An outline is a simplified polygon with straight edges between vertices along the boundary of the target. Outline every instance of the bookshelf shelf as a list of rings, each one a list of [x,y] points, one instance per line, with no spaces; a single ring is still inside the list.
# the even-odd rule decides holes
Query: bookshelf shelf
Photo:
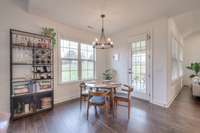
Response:
[[[52,110],[52,107],[48,107],[50,108],[38,109],[32,112],[23,113],[19,113],[14,115],[14,120],[15,120],[29,116],[39,113],[46,111]]]
[[[14,63],[16,62],[12,63],[12,65],[28,65],[32,66],[34,64],[28,63]]]
[[[40,47],[30,46],[23,43],[17,44],[16,43],[12,44],[12,47],[15,48],[24,48],[37,49],[41,49],[50,50],[54,50],[51,48],[45,47],[47,48],[43,47]]]
[[[16,95],[12,95],[12,97],[21,97],[25,96],[34,95],[45,93],[52,92],[54,90],[52,89],[48,89],[46,90],[41,90],[36,92],[28,93],[20,94]]]

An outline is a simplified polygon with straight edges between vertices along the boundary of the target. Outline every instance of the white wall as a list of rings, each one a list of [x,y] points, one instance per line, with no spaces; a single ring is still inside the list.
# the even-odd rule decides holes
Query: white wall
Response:
[[[166,105],[167,107],[170,106],[170,105],[179,93],[181,91],[182,87],[182,83],[183,77],[179,77],[177,80],[173,81],[172,80],[172,53],[171,55],[172,51],[172,39],[174,38],[180,43],[178,44],[183,46],[181,47],[184,47],[183,43],[183,39],[182,36],[179,31],[176,24],[173,19],[174,18],[170,18],[169,20],[168,18],[168,62],[167,64],[168,68],[167,72],[168,70],[167,83],[168,81],[167,86],[168,84],[167,89],[168,87],[167,92],[167,105]]]
[[[129,65],[128,67],[130,56],[129,58],[130,48],[130,40],[136,36],[148,32],[152,32],[152,42],[153,50],[152,55],[153,61],[152,76],[153,82],[152,86],[153,91],[152,96],[153,97],[152,102],[155,104],[162,105],[160,106],[165,106],[167,102],[167,60],[168,32],[168,19],[166,18],[161,18],[161,19],[154,21],[150,23],[131,28],[130,30],[122,32],[112,36],[112,40],[113,39],[115,44],[113,49],[111,49],[109,53],[110,57],[110,60],[108,60],[107,66],[111,65],[117,72],[117,77],[116,79],[120,82],[124,83],[128,83],[128,71]],[[112,59],[112,55],[115,54],[119,54],[120,58],[118,62],[113,62]]]
[[[191,79],[189,77],[192,73],[193,72],[187,69],[186,70],[186,66],[188,66],[193,62],[200,62],[200,54],[199,50],[200,44],[200,32],[198,32],[193,34],[192,34],[186,38],[184,40],[184,56],[185,54],[184,59],[184,77],[183,84],[186,85],[191,85]]]
[[[26,0],[2,0],[0,6],[0,62],[0,112],[9,112],[10,102],[10,88],[9,83],[10,79],[9,60],[9,29],[12,28],[31,32],[36,33],[41,33],[41,28],[47,26],[55,28],[58,34],[58,37],[63,36],[70,39],[82,42],[89,43],[95,38],[95,34],[84,31],[77,29],[72,28],[62,24],[37,16],[32,15],[25,11],[26,9]],[[63,85],[58,84],[58,61],[57,57],[58,53],[57,52],[58,50],[56,46],[55,51],[55,88],[55,102],[60,102],[74,98],[79,96],[79,90],[78,83],[63,84]],[[97,77],[100,77],[105,68],[105,63],[106,53],[101,51],[97,51]]]

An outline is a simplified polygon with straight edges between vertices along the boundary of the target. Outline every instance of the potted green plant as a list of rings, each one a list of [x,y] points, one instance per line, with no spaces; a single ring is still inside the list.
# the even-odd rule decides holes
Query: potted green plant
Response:
[[[113,70],[111,69],[106,69],[104,73],[103,74],[103,79],[107,81],[108,81],[112,80],[113,76]]]
[[[56,43],[56,33],[54,29],[52,28],[47,27],[43,27],[42,30],[42,35],[49,37],[51,39],[52,47],[55,47]]]
[[[200,63],[194,62],[196,63],[191,63],[189,67],[188,65],[186,68],[193,71],[193,73],[194,74],[190,75],[190,78],[198,77],[199,76],[200,68]]]

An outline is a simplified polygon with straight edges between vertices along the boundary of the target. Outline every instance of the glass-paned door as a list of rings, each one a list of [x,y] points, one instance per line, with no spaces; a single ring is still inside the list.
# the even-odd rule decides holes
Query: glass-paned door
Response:
[[[131,85],[134,87],[134,91],[133,95],[136,97],[147,100],[149,100],[149,67],[150,69],[149,61],[150,63],[148,56],[149,58],[149,46],[148,42],[149,42],[146,36],[139,36],[141,37],[137,37],[133,42],[132,40],[131,47],[131,67],[129,71],[130,71]]]

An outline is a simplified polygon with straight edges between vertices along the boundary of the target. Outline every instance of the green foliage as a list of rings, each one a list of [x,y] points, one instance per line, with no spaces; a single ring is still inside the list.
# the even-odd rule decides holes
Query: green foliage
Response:
[[[106,72],[103,73],[103,76],[104,80],[112,80],[112,76],[113,70],[112,69],[108,69],[104,71]]]
[[[195,73],[191,75],[190,74],[190,78],[192,78],[196,76],[198,76],[198,75],[200,71],[200,63],[194,62],[196,63],[191,63],[191,65],[186,67],[188,69],[193,71]]]
[[[52,47],[55,47],[56,43],[56,33],[54,29],[53,28],[43,27],[42,30],[42,35],[46,36],[50,38],[51,38]]]

